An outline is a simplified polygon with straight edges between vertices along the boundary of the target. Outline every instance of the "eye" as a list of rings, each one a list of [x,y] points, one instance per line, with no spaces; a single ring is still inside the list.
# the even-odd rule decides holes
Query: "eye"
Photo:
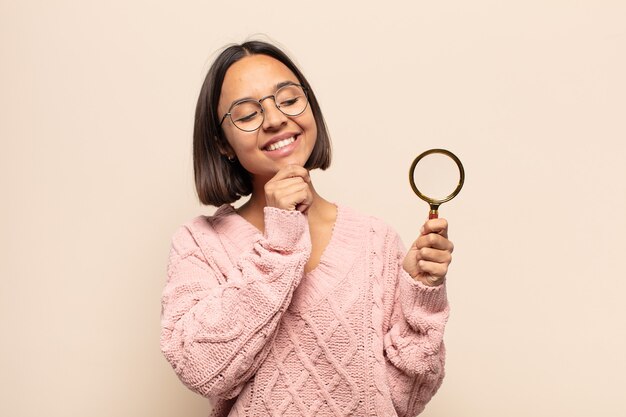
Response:
[[[280,88],[276,93],[276,103],[279,108],[289,108],[288,112],[293,112],[295,111],[299,113],[301,107],[306,106],[307,100],[305,93],[301,86],[294,84],[289,84],[285,86]],[[297,108],[299,110],[293,110]]]
[[[231,114],[232,120],[236,123],[247,123],[253,121],[258,118],[262,111],[259,104],[255,102],[251,101],[244,101],[234,106],[231,110]]]
[[[258,117],[259,112],[255,111],[247,115],[239,116],[235,119],[235,122],[247,122],[253,120],[257,115]]]
[[[297,103],[300,99],[300,97],[292,97],[294,98],[290,98],[282,100],[279,105],[282,107],[285,106],[291,106]]]

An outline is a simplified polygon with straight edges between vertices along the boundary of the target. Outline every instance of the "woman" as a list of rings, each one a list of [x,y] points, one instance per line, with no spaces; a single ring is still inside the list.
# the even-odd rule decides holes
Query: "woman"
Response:
[[[228,47],[215,60],[205,80],[198,100],[194,134],[194,163],[197,192],[202,203],[220,207],[213,217],[200,216],[178,229],[173,238],[163,303],[161,346],[164,354],[186,386],[214,401],[213,416],[414,416],[421,411],[440,386],[444,372],[443,330],[449,313],[444,282],[454,245],[447,238],[447,222],[443,219],[428,220],[406,255],[397,233],[381,221],[327,201],[316,192],[308,170],[330,166],[330,142],[321,111],[310,84],[289,58],[275,46],[256,41]],[[229,204],[248,194],[250,199],[237,210]]]

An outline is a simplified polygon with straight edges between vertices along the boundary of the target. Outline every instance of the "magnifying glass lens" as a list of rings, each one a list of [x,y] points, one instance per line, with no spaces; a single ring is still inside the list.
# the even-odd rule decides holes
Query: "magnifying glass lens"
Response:
[[[448,156],[440,153],[433,153],[423,157],[417,164],[413,173],[413,179],[416,186],[422,194],[434,200],[442,200],[451,194],[460,182],[460,174],[459,169],[455,161]]]

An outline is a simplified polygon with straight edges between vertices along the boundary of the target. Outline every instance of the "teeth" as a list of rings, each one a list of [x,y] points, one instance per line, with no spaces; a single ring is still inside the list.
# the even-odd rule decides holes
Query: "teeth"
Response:
[[[295,137],[291,137],[274,143],[266,147],[267,150],[272,151],[279,149],[292,143],[295,141]]]

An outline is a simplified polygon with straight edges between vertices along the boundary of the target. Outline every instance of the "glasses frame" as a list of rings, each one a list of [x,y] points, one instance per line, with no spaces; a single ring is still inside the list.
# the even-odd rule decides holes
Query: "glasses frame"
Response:
[[[232,104],[228,111],[221,119],[219,126],[221,126],[226,118],[229,117],[233,125],[238,129],[245,132],[252,132],[258,130],[263,125],[265,118],[265,111],[262,102],[269,98],[272,98],[275,106],[280,112],[289,117],[293,117],[298,116],[306,110],[309,104],[309,100],[306,87],[297,83],[289,83],[279,87],[274,93],[275,94],[265,96],[258,100],[248,99],[240,100]],[[258,103],[261,109],[262,119],[260,125],[254,129],[250,130],[244,129],[238,126],[232,118],[231,112],[234,107],[244,102],[249,102]],[[295,86],[299,87],[303,90],[306,101],[305,107],[299,112],[295,114],[289,114],[282,110],[276,101],[276,95],[280,90],[291,86]]]

